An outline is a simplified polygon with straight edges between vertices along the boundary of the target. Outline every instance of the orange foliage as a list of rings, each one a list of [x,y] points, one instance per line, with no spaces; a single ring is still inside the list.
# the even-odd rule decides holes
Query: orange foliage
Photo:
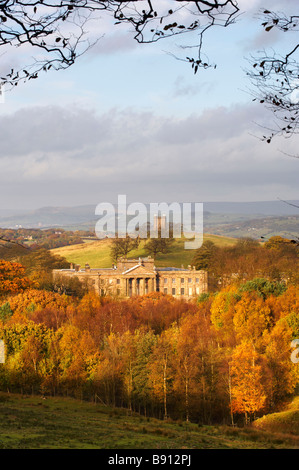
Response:
[[[25,268],[21,264],[7,261],[3,260],[0,260],[0,295],[10,294],[19,292],[29,288],[32,284],[30,280],[26,277],[25,272]]]
[[[270,308],[261,297],[259,297],[254,293],[250,293],[244,292],[241,300],[235,305],[235,312],[233,320],[237,336],[241,341],[247,338],[251,340],[255,343],[259,340],[265,331],[267,331],[273,323],[272,313]]]
[[[244,413],[246,418],[246,422],[248,422],[249,417],[265,407],[267,397],[263,383],[263,374],[262,367],[258,362],[260,357],[251,344],[246,342],[247,343],[242,343],[235,348],[230,365],[230,371],[232,387],[231,390],[232,398],[231,407],[233,412],[240,413]]]
[[[27,316],[36,311],[41,310],[45,308],[60,309],[66,309],[66,307],[72,303],[72,299],[68,296],[43,290],[31,289],[27,289],[26,291],[22,292],[17,295],[9,297],[5,300],[8,302],[13,313],[18,313]]]

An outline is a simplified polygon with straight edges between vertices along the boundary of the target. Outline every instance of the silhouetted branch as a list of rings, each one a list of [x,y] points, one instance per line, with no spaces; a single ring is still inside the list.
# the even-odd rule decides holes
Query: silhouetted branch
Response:
[[[270,130],[270,134],[262,138],[270,143],[275,135],[282,135],[288,138],[299,131],[299,99],[296,95],[299,91],[299,65],[298,60],[299,42],[290,48],[289,52],[281,56],[275,52],[269,53],[264,50],[256,57],[251,57],[250,61],[252,69],[247,72],[255,88],[254,95],[254,99],[259,101],[274,112],[276,120],[276,128]],[[263,22],[262,25],[267,33],[274,27],[285,32],[289,31],[294,32],[299,30],[299,16],[293,16],[287,17],[283,14],[278,14],[265,9],[262,13]]]
[[[0,46],[9,47],[30,46],[36,50],[37,56],[32,64],[23,67],[19,70],[12,69],[8,74],[1,77],[2,82],[16,85],[21,80],[27,80],[36,79],[41,71],[64,69],[74,64],[75,60],[94,44],[102,35],[99,28],[98,38],[92,39],[88,34],[85,27],[94,13],[104,12],[116,20],[115,24],[125,23],[133,27],[135,40],[140,43],[153,43],[165,38],[195,32],[199,33],[199,40],[195,46],[198,52],[196,57],[187,57],[183,59],[191,64],[195,74],[200,67],[206,68],[208,64],[202,60],[201,54],[203,34],[210,28],[217,25],[226,27],[233,23],[239,10],[236,0],[217,1],[193,0],[188,1],[172,0],[173,9],[167,8],[157,0],[121,0],[117,1],[113,0],[104,1],[96,0],[38,0],[34,1],[18,0],[0,0]]]

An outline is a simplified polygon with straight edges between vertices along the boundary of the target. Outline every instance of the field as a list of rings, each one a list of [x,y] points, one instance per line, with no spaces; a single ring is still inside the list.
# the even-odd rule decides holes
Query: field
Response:
[[[100,267],[104,268],[111,267],[112,261],[110,257],[110,253],[111,239],[105,239],[85,243],[58,248],[50,250],[55,254],[65,257],[70,263],[80,264],[83,268],[86,262],[92,268]],[[195,250],[186,250],[184,247],[184,238],[180,239],[176,239],[173,244],[169,253],[158,255],[155,261],[156,266],[177,267],[181,267],[183,264],[186,268],[191,262]],[[237,239],[233,238],[204,234],[204,240],[212,240],[216,245],[223,246],[230,246],[236,243]],[[147,256],[144,247],[145,242],[142,240],[137,250],[131,251],[128,256],[130,258],[135,258]]]
[[[0,449],[112,449],[260,449],[299,448],[299,437],[294,435],[285,435],[281,433],[265,431],[250,427],[246,428],[234,428],[227,426],[199,426],[195,424],[180,422],[165,422],[137,415],[129,415],[126,410],[109,408],[103,405],[90,403],[68,398],[47,398],[0,393]]]

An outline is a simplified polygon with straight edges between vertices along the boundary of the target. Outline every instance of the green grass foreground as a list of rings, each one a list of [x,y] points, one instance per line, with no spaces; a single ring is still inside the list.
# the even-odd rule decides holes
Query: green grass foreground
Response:
[[[0,449],[155,449],[240,449],[299,448],[299,436],[266,431],[251,427],[245,428],[234,428],[227,426],[198,426],[197,424],[181,422],[166,422],[129,413],[122,409],[115,409],[102,405],[85,402],[69,398],[46,398],[0,393]]]

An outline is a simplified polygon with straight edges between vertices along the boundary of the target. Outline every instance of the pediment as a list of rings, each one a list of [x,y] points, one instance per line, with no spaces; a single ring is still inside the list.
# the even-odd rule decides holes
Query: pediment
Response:
[[[156,274],[154,270],[148,268],[138,264],[139,265],[136,265],[127,270],[125,270],[122,274],[124,275],[131,274],[135,276],[140,275],[154,275]]]

